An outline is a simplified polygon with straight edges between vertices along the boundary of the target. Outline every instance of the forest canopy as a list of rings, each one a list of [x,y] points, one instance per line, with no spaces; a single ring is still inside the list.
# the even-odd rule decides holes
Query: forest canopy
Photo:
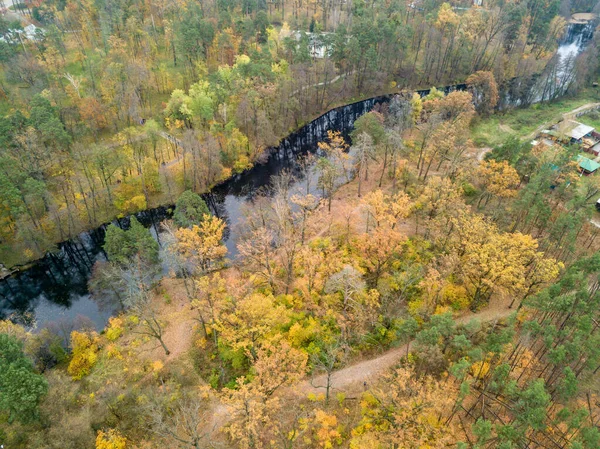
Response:
[[[463,8],[437,1],[409,5],[402,2],[263,2],[259,1],[169,2],[75,2],[51,1],[16,3],[19,7],[0,18],[0,198],[0,260],[6,267],[38,258],[57,243],[118,217],[162,204],[173,204],[181,192],[188,189],[199,193],[261,160],[267,147],[326,110],[347,100],[396,90],[465,82],[479,88],[490,85],[490,75],[497,85],[515,77],[525,80],[541,72],[552,78],[553,51],[566,28],[559,1],[486,2],[486,8]],[[490,112],[496,103],[494,92],[488,97],[476,95],[477,112]],[[575,90],[587,75],[585,69],[569,88]],[[510,93],[522,97],[521,104],[528,102],[526,91]],[[28,22],[36,29],[26,31]],[[488,78],[473,73],[489,73]],[[578,9],[592,7],[583,3]]]
[[[105,237],[89,263],[88,287],[74,293],[58,282],[52,284],[73,306],[77,294],[107,317],[103,328],[83,319],[40,322],[15,314],[0,322],[0,446],[19,449],[149,449],[156,448],[307,449],[320,448],[597,449],[600,444],[600,255],[600,227],[595,206],[600,194],[600,178],[581,169],[583,143],[543,129],[578,113],[586,124],[598,119],[592,82],[598,81],[597,35],[569,65],[557,58],[557,46],[573,27],[567,23],[572,12],[591,12],[597,6],[586,1],[539,0],[468,2],[225,0],[196,1],[50,1],[12,4],[0,20],[0,269],[31,261],[83,231],[101,227]],[[356,107],[342,131],[333,128],[338,108],[313,125],[323,127],[310,150],[281,156],[282,164],[255,171],[272,177],[239,186],[243,194],[222,199],[221,181],[246,179],[242,172],[266,161],[271,145],[332,108],[375,96]],[[143,210],[163,205],[161,220],[146,228]],[[44,290],[29,306],[45,304]],[[506,111],[507,98],[521,107]]]

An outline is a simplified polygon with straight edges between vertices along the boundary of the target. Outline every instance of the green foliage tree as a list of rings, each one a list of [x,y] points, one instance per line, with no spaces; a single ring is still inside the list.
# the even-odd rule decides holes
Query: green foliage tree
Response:
[[[145,228],[133,215],[130,221],[130,230],[124,230],[113,224],[109,225],[106,232],[104,248],[110,261],[124,266],[130,263],[135,259],[139,259],[143,263],[150,266],[158,264],[158,243],[152,236],[149,230]]]
[[[6,334],[0,333],[0,410],[8,413],[8,422],[18,421],[27,422],[38,418],[38,407],[48,388],[47,383],[43,376],[35,372],[32,361],[26,357],[23,351],[23,344],[13,337]]]
[[[352,140],[357,140],[361,133],[367,133],[372,139],[374,144],[377,145],[381,143],[385,138],[385,130],[383,124],[384,117],[379,113],[373,111],[359,117],[354,124],[354,129],[351,134]]]
[[[173,216],[173,220],[178,227],[191,227],[199,224],[203,221],[204,215],[210,214],[208,207],[203,199],[198,195],[190,190],[186,190],[177,198],[176,207]]]

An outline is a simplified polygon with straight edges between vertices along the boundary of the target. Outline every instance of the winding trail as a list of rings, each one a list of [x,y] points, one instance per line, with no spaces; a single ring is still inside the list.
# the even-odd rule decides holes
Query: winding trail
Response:
[[[374,383],[380,376],[393,367],[405,356],[413,341],[404,345],[390,350],[374,358],[359,362],[336,371],[331,378],[332,392],[356,393],[363,390],[364,381],[368,385]],[[465,324],[471,321],[488,322],[493,322],[498,321],[511,315],[516,310],[507,308],[501,309],[489,308],[480,312],[463,316],[455,320],[457,324]],[[305,394],[324,392],[326,383],[326,375],[320,375],[294,386],[294,390],[299,391]]]
[[[344,393],[348,395],[358,395],[364,391],[364,385],[370,386],[375,383],[380,376],[393,367],[405,356],[414,340],[404,345],[390,350],[376,357],[353,364],[334,372],[330,382],[330,394]],[[305,396],[311,393],[325,393],[326,375],[320,375],[300,382],[277,393],[281,397],[288,400],[294,400],[294,397]],[[454,321],[458,324],[465,324],[475,320],[483,323],[491,323],[496,322],[515,313],[514,309],[491,307],[480,312],[459,317]],[[234,411],[230,406],[221,402],[216,402],[212,410],[211,419],[206,424],[206,429],[215,439],[218,434],[229,422]]]
[[[292,92],[290,95],[293,96],[305,90],[307,90],[316,87],[321,87],[321,86],[334,84],[336,82],[340,79],[344,78],[347,76],[354,74],[354,71],[353,71],[349,73],[343,73],[338,75],[331,79],[332,80],[317,83],[307,86],[305,86]]]

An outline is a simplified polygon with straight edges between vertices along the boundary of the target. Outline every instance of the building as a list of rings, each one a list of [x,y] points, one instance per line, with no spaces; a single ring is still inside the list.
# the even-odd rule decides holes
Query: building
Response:
[[[580,155],[577,159],[578,165],[580,169],[582,174],[589,175],[595,173],[600,167],[599,163],[586,157]]]
[[[592,132],[594,132],[594,128],[590,126],[583,124],[573,120],[564,120],[556,125],[557,131],[562,135],[570,139],[571,143],[577,143],[582,144],[584,138],[592,139]]]
[[[595,144],[588,148],[586,151],[591,154],[597,157],[598,156],[600,156],[600,143],[595,143]]]

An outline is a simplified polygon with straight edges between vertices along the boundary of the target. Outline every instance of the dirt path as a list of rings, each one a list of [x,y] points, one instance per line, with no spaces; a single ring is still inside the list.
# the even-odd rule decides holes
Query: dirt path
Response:
[[[481,147],[483,148],[479,148],[476,155],[476,158],[478,162],[482,162],[484,159],[485,155],[493,150],[491,147]]]
[[[596,108],[600,106],[600,103],[588,103],[586,104],[581,106],[569,112],[563,114],[563,117],[568,118],[566,117],[571,118],[575,116],[581,112],[585,112],[591,109],[592,109]]]
[[[380,376],[393,367],[406,355],[407,350],[413,342],[390,350],[374,358],[359,362],[336,371],[331,378],[331,394],[343,393],[357,395],[364,391],[364,382],[368,386],[374,384]],[[311,393],[318,394],[325,393],[326,375],[321,375],[311,379],[307,379],[289,388],[277,393],[280,397],[289,399],[294,397],[305,396]],[[230,422],[233,409],[226,404],[218,402],[212,407],[211,418],[206,424],[206,429],[214,440],[219,438],[221,430]],[[456,319],[456,323],[465,324],[473,320],[484,322],[492,322],[505,318],[514,313],[515,309],[508,309],[505,304],[500,304],[495,307],[490,307],[478,313],[466,315]]]
[[[329,85],[333,84],[338,81],[338,80],[346,77],[346,76],[354,74],[354,71],[347,74],[345,73],[338,75],[332,79],[326,82],[321,82],[317,83],[307,86],[305,86],[292,92],[290,96],[293,96],[305,90],[310,89],[316,87],[320,87],[324,85]]]
[[[407,350],[413,341],[400,347],[392,349],[377,357],[354,364],[335,372],[331,379],[331,384],[333,392],[356,393],[362,391],[364,382],[368,385],[376,382],[377,378],[398,363],[402,357],[406,355]],[[473,314],[466,315],[457,319],[457,323],[464,324],[474,320],[482,322],[492,322],[507,317],[516,310],[506,308],[498,310],[490,308],[483,311]],[[307,380],[294,387],[294,390],[306,393],[325,393],[326,378],[325,374],[309,380]]]

